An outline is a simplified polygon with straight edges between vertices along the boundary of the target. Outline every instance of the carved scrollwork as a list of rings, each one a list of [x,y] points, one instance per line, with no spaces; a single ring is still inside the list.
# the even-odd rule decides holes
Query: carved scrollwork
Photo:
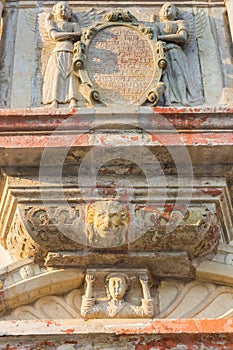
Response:
[[[28,210],[27,215],[28,221],[32,224],[35,229],[37,229],[41,226],[47,225],[70,224],[74,221],[78,214],[78,208],[63,207],[51,208],[50,212],[49,210],[43,207],[33,207]]]
[[[216,250],[220,241],[220,228],[217,222],[216,217],[216,216],[210,213],[208,213],[202,220],[201,219],[197,228],[197,231],[201,238],[200,242],[195,246],[194,256],[201,256],[213,253],[216,253]]]
[[[121,9],[117,9],[115,10],[110,12],[104,15],[104,21],[109,22],[116,22],[120,21],[127,22],[133,22],[137,21],[136,19],[129,11]]]
[[[73,66],[78,72],[78,70],[83,68],[84,67],[85,53],[85,44],[81,42],[76,42],[74,46],[74,59],[73,57],[74,66]]]
[[[147,249],[155,249],[170,250],[181,249],[187,251],[190,257],[199,257],[215,253],[220,241],[220,229],[218,220],[216,214],[199,208],[190,208],[186,211],[184,206],[176,209],[172,206],[167,206],[167,208],[163,208],[158,206],[150,206],[152,207],[137,208],[136,210],[137,226],[140,227],[144,226],[147,233],[132,244],[133,247],[138,249],[140,246],[147,247]]]
[[[32,237],[41,244],[46,247],[61,246],[68,244],[69,239],[63,234],[68,230],[74,226],[79,217],[79,210],[77,207],[62,206],[58,207],[52,207],[48,208],[42,207],[33,207],[25,209],[25,213],[26,225]]]

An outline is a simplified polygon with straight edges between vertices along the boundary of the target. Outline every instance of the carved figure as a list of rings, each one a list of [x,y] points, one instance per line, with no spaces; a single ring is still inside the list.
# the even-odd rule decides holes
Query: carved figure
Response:
[[[51,104],[52,107],[57,107],[59,103],[64,104],[69,102],[71,107],[76,107],[78,96],[78,83],[77,78],[73,73],[72,68],[73,48],[73,44],[80,39],[81,34],[81,30],[76,18],[73,14],[69,4],[63,1],[54,5],[52,13],[49,14],[46,20],[46,29],[51,39],[57,43],[48,61],[45,71],[43,89],[43,104]]]
[[[92,295],[93,284],[95,280],[94,275],[86,275],[86,288],[85,295],[82,297],[81,314],[84,318],[130,318],[145,317],[143,318],[153,317],[154,313],[154,306],[153,301],[150,294],[148,283],[148,279],[146,275],[140,276],[139,279],[142,287],[143,295],[142,304],[138,306],[133,305],[123,299],[129,286],[129,278],[126,274],[120,273],[111,273],[106,276],[105,281],[105,285],[107,289],[109,300],[97,303],[95,299]]]
[[[89,206],[87,210],[86,219],[86,234],[89,242],[91,246],[102,248],[119,246],[123,245],[126,241],[126,234],[129,222],[129,214],[127,208],[123,206],[116,202],[110,201],[99,201]]]
[[[194,79],[190,70],[188,59],[181,46],[183,44],[188,41],[188,29],[184,20],[178,19],[179,11],[175,5],[171,3],[165,3],[162,7],[159,14],[160,16],[159,32],[158,39],[166,43],[168,64],[167,69],[163,76],[163,81],[167,87],[167,88],[164,94],[165,100],[165,105],[177,104],[181,104],[185,106],[202,103],[202,99],[201,94],[195,84]]]

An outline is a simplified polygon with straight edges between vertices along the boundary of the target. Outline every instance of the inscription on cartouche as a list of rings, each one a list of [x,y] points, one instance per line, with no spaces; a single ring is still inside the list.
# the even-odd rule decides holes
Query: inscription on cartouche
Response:
[[[154,75],[154,60],[153,51],[149,42],[145,36],[141,35],[136,30],[122,26],[113,26],[100,30],[90,43],[88,50],[88,56],[89,58],[87,66],[88,73],[90,78],[104,99],[112,101],[124,102],[132,103],[138,99],[145,91],[149,86]]]

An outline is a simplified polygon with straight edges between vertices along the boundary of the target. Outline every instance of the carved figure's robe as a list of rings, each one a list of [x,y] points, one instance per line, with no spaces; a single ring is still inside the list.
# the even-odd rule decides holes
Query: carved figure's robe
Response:
[[[194,77],[190,69],[188,59],[182,48],[176,43],[170,42],[166,42],[168,65],[167,69],[163,76],[163,81],[167,87],[164,94],[165,100],[165,105],[177,104],[181,104],[185,106],[193,105],[197,105],[203,103],[202,93],[200,89],[196,86]],[[177,34],[181,31],[186,31],[188,34],[185,24],[184,20],[178,20],[174,21],[168,21],[160,23],[159,27],[160,29],[161,35]]]
[[[94,298],[90,298],[83,296],[81,310],[81,315],[86,318],[141,318],[139,317],[146,318],[153,317],[154,311],[153,299],[148,300],[142,299],[142,303],[141,306],[135,306],[123,300],[117,301],[116,302],[112,299],[109,301],[105,301],[97,303]]]
[[[46,68],[44,77],[43,90],[43,104],[49,104],[56,100],[59,103],[68,103],[73,98],[77,100],[78,98],[78,82],[77,78],[72,71],[73,43],[71,40],[65,40],[61,41],[57,41],[54,49],[48,61]],[[73,32],[77,30],[76,25],[78,24],[74,23],[66,22],[66,28],[59,26],[59,23],[53,22],[49,22],[47,30],[50,36],[51,31],[54,30],[60,32]]]

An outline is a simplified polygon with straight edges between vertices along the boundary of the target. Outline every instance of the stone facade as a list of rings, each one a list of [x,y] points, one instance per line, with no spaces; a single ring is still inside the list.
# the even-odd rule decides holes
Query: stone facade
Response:
[[[0,82],[0,223],[1,227],[0,290],[0,349],[42,349],[46,350],[99,349],[232,349],[233,279],[233,214],[232,201],[233,129],[232,40],[233,34],[231,1],[183,1],[177,5],[155,1],[100,1],[31,1],[1,1]]]

